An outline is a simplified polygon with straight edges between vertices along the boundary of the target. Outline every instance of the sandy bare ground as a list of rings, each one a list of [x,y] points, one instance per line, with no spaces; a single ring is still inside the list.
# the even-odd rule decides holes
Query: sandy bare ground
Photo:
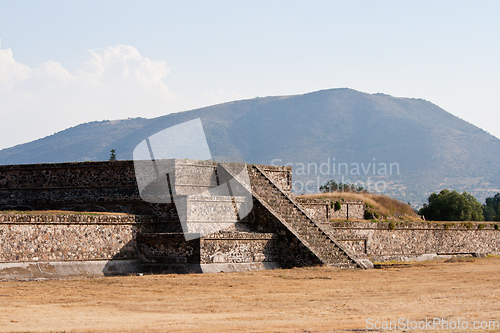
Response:
[[[0,282],[0,331],[13,331],[120,332],[333,332],[358,329],[363,330],[376,322],[396,321],[401,317],[409,323],[432,318],[441,318],[451,321],[468,321],[469,328],[476,321],[500,320],[500,258],[486,258],[467,261],[443,263],[432,262],[410,267],[372,270],[339,270],[326,267],[256,272],[196,275],[149,275],[90,279],[19,282]],[[425,331],[443,331],[439,329]]]

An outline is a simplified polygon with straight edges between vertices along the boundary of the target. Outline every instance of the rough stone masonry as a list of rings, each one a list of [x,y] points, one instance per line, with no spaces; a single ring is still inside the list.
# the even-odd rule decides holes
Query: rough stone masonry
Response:
[[[460,255],[473,255],[500,254],[500,232],[495,224],[479,223],[382,223],[363,221],[364,204],[360,202],[343,202],[340,210],[335,211],[329,200],[307,200],[295,198],[291,192],[291,167],[248,165],[253,197],[253,207],[250,214],[228,228],[202,237],[186,241],[181,229],[175,204],[148,203],[142,200],[137,188],[132,161],[74,163],[0,166],[0,210],[5,212],[0,213],[0,278],[26,278],[109,275],[143,272],[214,272],[239,271],[324,264],[344,268],[366,268],[369,261],[410,260]],[[210,161],[176,160],[176,185],[188,193],[191,188],[216,186],[222,166]],[[348,218],[357,222],[332,222],[332,218]],[[188,209],[199,215],[200,211],[194,203]]]

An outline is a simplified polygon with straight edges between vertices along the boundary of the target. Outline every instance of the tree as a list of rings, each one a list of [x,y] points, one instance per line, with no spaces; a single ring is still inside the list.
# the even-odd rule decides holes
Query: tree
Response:
[[[118,160],[116,158],[115,149],[111,149],[110,152],[109,162],[110,161],[114,161]]]
[[[424,215],[427,220],[442,221],[484,221],[482,205],[474,197],[465,191],[461,194],[456,191],[449,191],[448,189],[444,189],[438,194],[434,193],[429,196],[428,201],[419,211],[419,215]]]
[[[495,196],[486,198],[485,203],[483,206],[483,211],[484,217],[486,221],[496,221],[500,220],[500,212],[499,208],[500,202],[500,193],[497,193]]]
[[[361,186],[356,186],[356,184],[340,183],[338,183],[333,179],[326,182],[322,185],[319,187],[320,192],[325,193],[338,192],[336,191],[343,192],[363,192],[364,190],[365,189]]]

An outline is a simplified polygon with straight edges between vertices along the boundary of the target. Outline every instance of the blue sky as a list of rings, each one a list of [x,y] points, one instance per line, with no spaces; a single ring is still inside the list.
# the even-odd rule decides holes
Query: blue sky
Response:
[[[500,121],[500,42],[500,2],[490,1],[299,1],[41,1],[1,1],[0,6],[0,114],[1,120],[0,149],[37,139],[86,121],[135,117],[152,117],[233,100],[265,96],[299,94],[323,89],[347,87],[369,93],[380,92],[400,97],[424,98],[500,138]]]

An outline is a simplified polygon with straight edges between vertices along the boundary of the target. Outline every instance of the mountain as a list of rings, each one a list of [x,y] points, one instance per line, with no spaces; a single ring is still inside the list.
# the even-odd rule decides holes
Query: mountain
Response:
[[[86,123],[38,140],[0,151],[0,164],[15,164],[96,160],[108,160],[110,149],[116,149],[118,159],[132,159],[132,151],[138,143],[154,133],[189,120],[201,118],[212,155],[237,156],[249,163],[291,165],[294,171],[295,190],[300,193],[315,189],[324,181],[334,179],[338,182],[362,182],[365,188],[384,190],[390,195],[417,205],[422,203],[431,192],[444,188],[466,190],[482,200],[500,190],[500,140],[469,123],[422,99],[398,98],[383,94],[368,94],[349,89],[329,89],[301,95],[257,98],[226,103],[149,119],[140,118]]]

